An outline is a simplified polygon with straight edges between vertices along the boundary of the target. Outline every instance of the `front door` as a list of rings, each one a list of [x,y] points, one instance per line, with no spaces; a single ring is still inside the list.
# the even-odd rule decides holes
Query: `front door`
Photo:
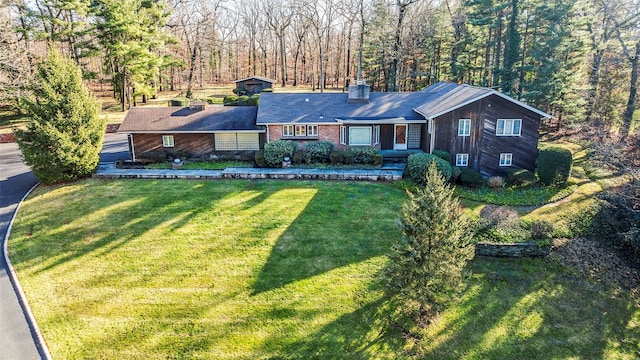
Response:
[[[405,124],[396,124],[394,128],[394,150],[407,150],[407,125]]]

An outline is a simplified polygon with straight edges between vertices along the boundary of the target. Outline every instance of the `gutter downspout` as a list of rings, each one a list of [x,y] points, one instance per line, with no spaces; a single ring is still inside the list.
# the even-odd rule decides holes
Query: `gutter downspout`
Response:
[[[136,158],[134,143],[133,134],[131,133],[128,134],[129,144],[130,144],[132,161],[135,162],[137,161]]]

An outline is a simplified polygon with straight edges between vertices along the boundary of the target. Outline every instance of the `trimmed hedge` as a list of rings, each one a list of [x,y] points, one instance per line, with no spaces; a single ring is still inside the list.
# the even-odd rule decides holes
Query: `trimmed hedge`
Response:
[[[425,181],[425,176],[429,166],[432,162],[436,162],[436,166],[439,171],[447,181],[451,178],[452,172],[452,167],[447,161],[435,155],[424,153],[410,155],[407,160],[407,166],[406,170],[410,178],[417,184],[424,185]]]
[[[507,169],[507,183],[512,186],[520,186],[524,187],[529,186],[535,184],[537,180],[535,174],[529,170],[523,169]]]
[[[349,150],[353,157],[353,163],[358,164],[373,164],[375,160],[375,157],[378,153],[377,149],[373,147],[351,146]]]
[[[266,89],[262,89],[261,92],[273,92],[273,88],[264,88]]]
[[[451,156],[449,152],[444,150],[436,149],[437,150],[433,150],[432,154],[440,158],[441,158],[451,164]]]
[[[248,106],[249,104],[249,97],[250,96],[242,95],[238,97],[238,101],[237,105],[240,106]]]
[[[305,148],[306,152],[306,155],[310,162],[315,163],[322,163],[327,162],[331,160],[331,156],[334,146],[332,142],[326,141],[319,141],[307,143]]]
[[[189,106],[190,102],[190,99],[188,98],[175,98],[169,100],[169,105],[173,107],[175,106],[186,107],[184,106]]]
[[[572,155],[570,151],[561,147],[554,146],[540,149],[537,160],[537,170],[540,181],[545,185],[549,185],[566,186],[571,171],[572,163]]]
[[[259,104],[260,96],[259,94],[255,94],[250,97],[249,97],[248,101],[248,105],[251,106],[258,106]]]
[[[223,104],[226,106],[237,106],[239,97],[236,95],[228,95],[230,96],[226,96],[223,100]]]
[[[267,164],[265,159],[264,152],[263,150],[258,150],[257,152],[256,150],[254,157],[256,165],[261,168],[267,167]]]
[[[460,182],[464,185],[472,187],[482,187],[484,180],[481,174],[477,171],[473,169],[469,168],[461,168]]]
[[[269,167],[281,167],[283,159],[286,157],[293,159],[293,156],[297,149],[297,143],[293,141],[285,140],[278,140],[268,143],[266,143],[264,147],[264,155],[266,163]]]

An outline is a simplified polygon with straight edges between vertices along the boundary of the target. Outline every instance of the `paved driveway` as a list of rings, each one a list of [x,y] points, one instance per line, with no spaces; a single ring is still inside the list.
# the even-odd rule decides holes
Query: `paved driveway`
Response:
[[[3,254],[0,258],[0,360],[8,360],[37,359],[44,358],[36,345],[35,338],[16,295],[13,285],[10,278]],[[0,144],[0,240],[3,248],[8,227],[18,204],[28,190],[37,183],[37,179],[23,163],[17,145],[10,142],[10,144]]]

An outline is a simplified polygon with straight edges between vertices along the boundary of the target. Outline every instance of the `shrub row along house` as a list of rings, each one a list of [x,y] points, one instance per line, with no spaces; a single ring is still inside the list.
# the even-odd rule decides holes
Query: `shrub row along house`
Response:
[[[486,175],[502,174],[509,167],[535,170],[540,121],[550,115],[491,89],[445,82],[440,82],[421,91],[408,93],[371,93],[368,86],[363,84],[352,85],[348,93],[262,93],[258,108],[245,107],[137,108],[131,109],[118,131],[128,134],[132,160],[143,158],[145,153],[168,152],[186,152],[196,156],[220,153],[251,151],[262,149],[264,143],[282,139],[296,141],[303,147],[306,143],[321,140],[331,141],[337,149],[353,146],[371,146],[381,150],[412,150],[428,152],[438,149],[449,151],[452,164],[477,170]]]

